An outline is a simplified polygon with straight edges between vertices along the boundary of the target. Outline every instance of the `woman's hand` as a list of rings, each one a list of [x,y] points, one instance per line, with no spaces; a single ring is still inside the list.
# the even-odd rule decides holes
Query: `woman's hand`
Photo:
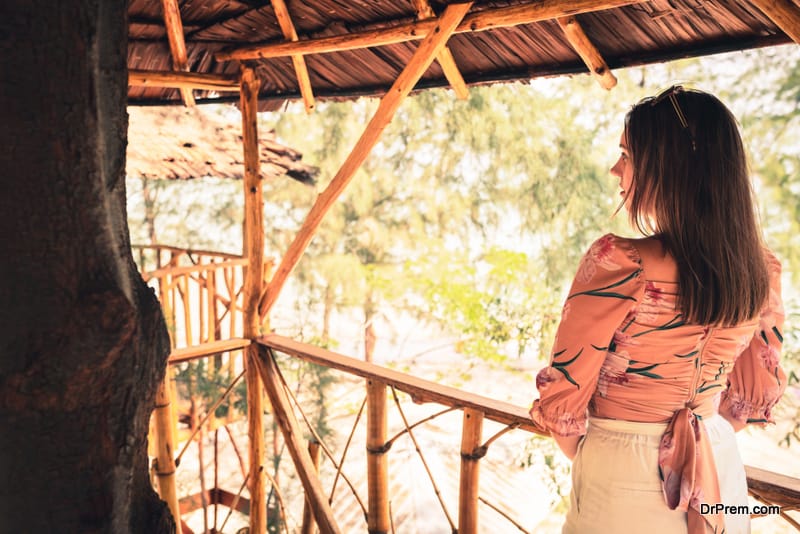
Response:
[[[576,457],[578,446],[583,436],[561,436],[553,433],[552,435],[562,452],[572,461]]]
[[[747,426],[747,424],[740,421],[732,416],[729,410],[721,409],[718,414],[728,421],[733,428],[735,432],[738,432]]]

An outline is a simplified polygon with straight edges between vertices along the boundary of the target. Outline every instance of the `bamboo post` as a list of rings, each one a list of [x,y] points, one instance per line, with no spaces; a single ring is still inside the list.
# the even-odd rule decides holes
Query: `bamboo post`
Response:
[[[368,499],[368,533],[373,534],[387,534],[390,529],[390,522],[388,492],[388,461],[386,444],[387,440],[387,413],[386,384],[372,379],[367,379],[367,441],[366,445],[367,455]]]
[[[155,420],[155,431],[156,467],[155,472],[158,482],[158,492],[161,498],[167,503],[176,525],[180,525],[181,518],[177,492],[177,487],[175,474],[176,466],[174,457],[176,417],[172,404],[173,392],[171,381],[171,366],[166,366],[165,375],[157,391],[153,416]],[[174,316],[171,304],[168,276],[159,280],[159,289],[160,299],[164,316],[167,323],[171,342],[174,347]]]
[[[240,105],[241,109],[245,167],[244,186],[245,208],[243,256],[248,259],[248,265],[244,274],[243,333],[245,338],[252,339],[259,335],[259,323],[258,304],[262,289],[263,256],[264,246],[262,185],[259,167],[260,159],[257,132],[257,100],[259,83],[252,68],[243,67],[241,77]],[[263,390],[254,361],[257,356],[257,348],[252,345],[244,351],[247,389],[249,453],[250,469],[249,473],[250,495],[250,534],[264,534],[266,530],[266,481],[262,463],[265,451],[263,421]]]
[[[482,454],[478,453],[482,439],[483,412],[468,408],[464,408],[461,448],[461,461],[459,495],[459,519],[458,534],[477,534],[479,530],[478,512],[479,476],[479,461]]]
[[[156,432],[155,434],[156,460],[155,474],[158,481],[158,491],[160,496],[167,504],[177,525],[180,525],[181,516],[178,500],[175,474],[176,466],[174,459],[174,434],[172,424],[173,419],[171,409],[170,388],[167,383],[170,372],[168,366],[166,376],[158,387],[154,412]]]
[[[304,503],[301,530],[301,534],[314,534],[316,525],[309,500],[305,498]],[[318,474],[321,454],[321,451],[319,443],[315,441],[309,441],[308,446],[308,451],[316,473]]]

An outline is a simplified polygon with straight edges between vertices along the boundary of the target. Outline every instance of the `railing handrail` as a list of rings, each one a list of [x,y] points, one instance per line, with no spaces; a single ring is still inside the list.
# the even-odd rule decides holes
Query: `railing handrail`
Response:
[[[165,275],[170,275],[175,276],[208,270],[217,269],[234,266],[246,266],[249,261],[245,258],[237,258],[216,262],[210,262],[187,266],[167,266],[151,271],[145,272],[141,275],[145,281]]]
[[[442,405],[461,409],[469,408],[482,412],[487,419],[513,426],[544,436],[550,435],[547,431],[539,427],[530,419],[527,409],[512,404],[444,385],[397,371],[372,363],[360,360],[274,334],[257,337],[255,342],[306,361],[345,372],[365,378],[377,380],[409,394],[415,402],[434,402]]]
[[[148,244],[144,245],[140,244],[133,244],[130,249],[141,250],[166,250],[179,253],[208,256],[220,257],[230,259],[235,259],[242,258],[242,254],[237,254],[206,250],[198,249],[192,249],[170,245],[156,244]]]

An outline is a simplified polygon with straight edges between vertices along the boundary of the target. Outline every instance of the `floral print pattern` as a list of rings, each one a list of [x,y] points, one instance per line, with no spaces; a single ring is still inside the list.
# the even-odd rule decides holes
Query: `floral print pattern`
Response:
[[[720,502],[712,455],[701,419],[721,411],[743,422],[761,424],[771,421],[771,410],[786,388],[786,377],[779,364],[784,312],[780,297],[780,263],[766,250],[770,274],[770,299],[758,319],[732,327],[708,327],[685,322],[677,307],[677,282],[648,280],[645,268],[650,262],[671,261],[666,257],[642,258],[635,241],[608,234],[593,243],[581,261],[564,307],[549,365],[538,373],[536,382],[540,395],[531,408],[531,418],[543,428],[561,436],[584,435],[587,414],[602,418],[668,424],[659,452],[659,464],[666,504],[686,511],[690,534],[722,529],[722,516],[699,515],[700,503]]]

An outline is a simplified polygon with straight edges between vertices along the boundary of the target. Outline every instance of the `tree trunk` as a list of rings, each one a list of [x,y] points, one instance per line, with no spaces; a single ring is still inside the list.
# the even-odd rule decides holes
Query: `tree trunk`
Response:
[[[149,483],[146,447],[148,421],[159,380],[163,375],[170,344],[157,300],[138,275],[130,250],[125,198],[127,0],[66,0],[58,2],[9,0],[0,6],[0,41],[7,53],[0,55],[0,103],[4,113],[0,125],[0,170],[4,183],[0,201],[0,467],[4,482],[0,487],[0,532],[172,532],[176,527]]]

